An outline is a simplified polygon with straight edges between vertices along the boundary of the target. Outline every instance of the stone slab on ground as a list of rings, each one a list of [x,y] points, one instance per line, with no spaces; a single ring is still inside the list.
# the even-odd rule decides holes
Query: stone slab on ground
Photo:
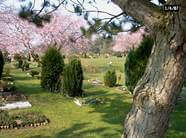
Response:
[[[18,101],[20,102],[8,103],[3,106],[0,106],[0,109],[3,110],[17,109],[17,108],[21,109],[19,108],[28,108],[32,106],[28,101]]]
[[[80,102],[81,101],[75,98],[74,99],[74,103],[75,103],[79,106],[81,107],[82,105],[82,103]]]

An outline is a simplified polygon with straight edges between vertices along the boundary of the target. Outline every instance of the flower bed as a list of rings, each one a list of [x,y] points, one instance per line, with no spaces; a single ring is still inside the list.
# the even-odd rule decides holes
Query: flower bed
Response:
[[[36,127],[45,125],[49,123],[49,119],[44,115],[41,114],[37,112],[23,112],[18,114],[10,115],[9,115],[7,111],[0,110],[0,129],[16,129],[26,127]]]

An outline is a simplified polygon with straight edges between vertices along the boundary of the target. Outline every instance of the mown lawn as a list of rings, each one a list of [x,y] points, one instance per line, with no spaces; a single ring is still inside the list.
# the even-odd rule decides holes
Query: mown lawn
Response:
[[[123,78],[124,59],[112,57],[113,58],[85,59],[81,59],[85,73],[84,90],[87,97],[101,97],[105,99],[106,103],[99,105],[89,105],[81,107],[77,106],[70,98],[67,98],[60,94],[51,93],[44,90],[40,87],[40,81],[27,76],[25,72],[17,69],[12,69],[11,74],[15,77],[18,90],[26,95],[33,106],[29,109],[13,110],[9,112],[12,114],[16,112],[29,111],[38,111],[42,113],[48,117],[52,121],[46,126],[34,128],[30,128],[15,130],[0,130],[0,137],[5,138],[120,138],[121,134],[123,130],[123,124],[124,118],[130,109],[132,101],[132,95],[120,91],[113,88],[107,88],[103,86],[96,86],[91,84],[88,80],[93,79],[98,79],[102,81],[104,72],[108,69],[109,63],[111,60],[113,68],[115,68],[118,75],[121,74],[123,79],[117,83],[123,84],[124,76]],[[172,138],[178,137],[176,138],[186,137],[186,101],[181,101],[176,107],[176,109],[171,116],[171,126],[167,134],[167,137]],[[186,97],[185,93],[181,94]]]

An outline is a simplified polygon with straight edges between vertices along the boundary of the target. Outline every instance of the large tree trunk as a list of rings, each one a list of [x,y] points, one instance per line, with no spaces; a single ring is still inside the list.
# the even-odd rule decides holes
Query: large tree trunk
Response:
[[[124,133],[122,137],[129,138],[162,138],[167,130],[169,120],[169,116],[174,106],[175,101],[179,94],[181,90],[183,84],[184,76],[184,61],[185,57],[184,48],[186,45],[185,37],[185,33],[183,27],[180,23],[179,16],[173,15],[169,21],[169,25],[165,26],[156,33],[155,44],[152,51],[147,68],[144,75],[140,81],[139,81],[137,86],[134,91],[133,103],[131,111],[128,114],[125,121],[125,128]]]
[[[137,86],[134,91],[133,103],[131,111],[128,114],[125,120],[125,127],[124,133],[121,137],[130,138],[161,138],[163,137],[168,126],[169,116],[174,106],[175,101],[180,93],[183,84],[184,72],[184,62],[186,55],[186,4],[185,0],[166,0],[170,4],[177,4],[181,6],[179,12],[166,12],[149,2],[149,0],[113,0],[114,3],[118,4],[123,11],[127,14],[133,17],[137,20],[143,22],[145,26],[154,32],[155,42],[147,68],[142,79],[138,82]]]

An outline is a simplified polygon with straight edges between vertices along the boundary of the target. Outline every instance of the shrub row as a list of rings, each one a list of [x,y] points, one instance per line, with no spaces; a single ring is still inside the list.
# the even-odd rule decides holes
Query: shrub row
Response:
[[[59,92],[61,91],[68,95],[73,97],[77,96],[81,96],[83,91],[82,92],[83,78],[83,72],[80,60],[79,60],[76,58],[71,58],[69,64],[65,65],[64,62],[63,56],[61,54],[55,47],[50,47],[46,52],[42,59],[42,63],[41,80],[41,84],[42,88],[46,89],[52,92]]]

